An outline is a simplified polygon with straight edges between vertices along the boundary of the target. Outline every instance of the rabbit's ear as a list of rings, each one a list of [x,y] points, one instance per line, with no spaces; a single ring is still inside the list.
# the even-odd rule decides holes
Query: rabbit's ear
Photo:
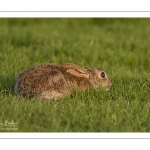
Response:
[[[73,75],[77,77],[82,77],[89,78],[89,76],[86,70],[85,69],[75,68],[70,68],[72,69],[67,69],[67,73],[68,72]]]

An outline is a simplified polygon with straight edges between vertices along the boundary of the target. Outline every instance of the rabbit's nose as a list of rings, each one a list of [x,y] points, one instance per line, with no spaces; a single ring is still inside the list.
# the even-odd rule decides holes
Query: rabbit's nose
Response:
[[[109,91],[110,89],[111,88],[106,88],[106,91]]]
[[[106,91],[110,91],[111,87],[112,86],[108,86],[106,89]]]
[[[108,82],[108,87],[107,85],[106,91],[109,91],[112,85],[112,84],[109,80]]]
[[[110,82],[109,80],[109,85],[112,86],[111,80]]]

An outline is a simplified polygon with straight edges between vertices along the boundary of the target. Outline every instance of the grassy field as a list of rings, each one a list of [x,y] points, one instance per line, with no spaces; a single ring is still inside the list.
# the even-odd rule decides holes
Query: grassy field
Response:
[[[150,19],[104,19],[68,19],[15,19],[0,19],[0,132],[149,132],[150,130],[150,43]],[[15,95],[13,90],[18,73],[35,65],[47,62],[62,64],[67,62],[71,62],[83,67],[86,66],[93,66],[103,68],[107,73],[113,85],[111,91],[107,92],[99,88],[97,91],[91,89],[83,93],[74,93],[68,97],[58,101],[53,101],[47,102],[35,99],[30,100],[26,98],[18,97]],[[12,126],[14,122],[17,126]]]

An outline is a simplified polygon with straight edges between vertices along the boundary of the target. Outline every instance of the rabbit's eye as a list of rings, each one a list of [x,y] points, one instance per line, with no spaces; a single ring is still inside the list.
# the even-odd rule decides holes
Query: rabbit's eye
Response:
[[[100,74],[102,78],[105,78],[105,73],[103,72]]]

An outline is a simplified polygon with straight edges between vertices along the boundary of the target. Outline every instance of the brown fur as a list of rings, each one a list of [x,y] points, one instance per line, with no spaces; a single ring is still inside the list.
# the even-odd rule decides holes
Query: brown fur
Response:
[[[97,88],[100,86],[104,87],[108,90],[110,89],[111,85],[111,83],[107,77],[105,72],[105,78],[100,77],[101,72],[104,72],[102,69],[91,67],[82,68],[74,64],[69,63],[67,64],[60,65],[54,64],[50,64],[46,63],[48,64],[41,64],[33,67],[28,70],[21,72],[18,76],[15,87],[15,93],[24,96],[31,98],[34,97],[40,97],[43,99],[50,100],[54,99],[55,100],[64,97],[72,92],[72,90],[83,91],[90,87]]]

